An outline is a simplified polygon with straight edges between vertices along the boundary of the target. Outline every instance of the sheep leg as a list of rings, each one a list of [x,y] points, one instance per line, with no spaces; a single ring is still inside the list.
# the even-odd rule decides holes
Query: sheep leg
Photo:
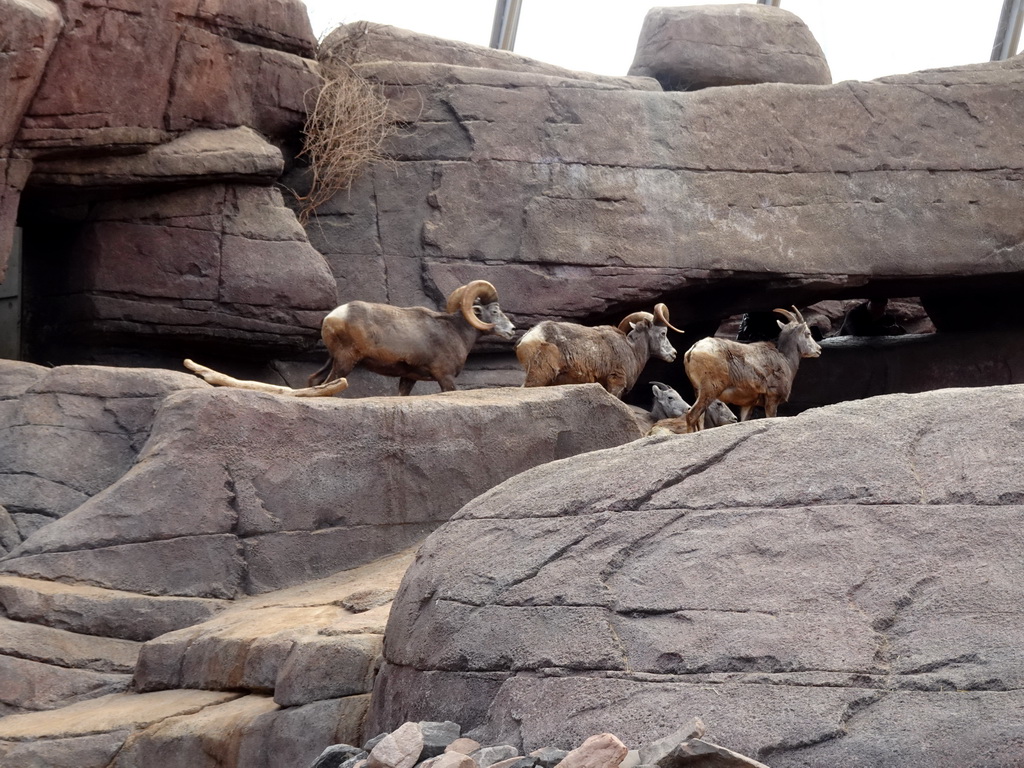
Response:
[[[417,380],[404,377],[400,377],[399,382],[399,396],[409,396]]]
[[[626,386],[627,382],[624,374],[617,372],[612,372],[605,380],[604,385],[608,392],[621,400],[626,391]]]
[[[707,390],[700,390],[696,401],[689,411],[685,415],[688,433],[704,430],[705,413],[707,409],[714,397],[708,395]]]
[[[448,392],[457,390],[453,376],[445,374],[446,375],[436,375],[435,378],[440,387],[442,392]]]
[[[556,346],[546,342],[542,342],[534,347],[527,363],[523,364],[526,369],[526,376],[523,387],[531,387],[548,386],[554,383],[560,371],[560,352]]]
[[[739,421],[744,422],[749,419],[750,416],[753,411],[754,407],[753,405],[745,405],[740,407]]]
[[[766,397],[764,405],[765,414],[766,418],[775,418],[777,414],[777,410],[780,403],[780,399],[773,397]]]

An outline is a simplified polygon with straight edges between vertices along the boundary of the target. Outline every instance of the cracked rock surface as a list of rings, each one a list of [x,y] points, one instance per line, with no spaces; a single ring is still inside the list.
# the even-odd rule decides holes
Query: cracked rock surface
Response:
[[[389,622],[370,731],[445,713],[483,742],[565,746],[613,724],[625,743],[642,743],[667,730],[673,713],[692,712],[714,729],[719,743],[777,767],[845,764],[898,766],[1011,766],[1024,741],[1019,713],[1024,703],[1024,655],[1021,651],[1022,523],[1024,519],[1024,386],[1007,386],[888,396],[812,410],[793,418],[755,421],[690,435],[646,439],[534,468],[476,498],[424,543],[402,585]]]

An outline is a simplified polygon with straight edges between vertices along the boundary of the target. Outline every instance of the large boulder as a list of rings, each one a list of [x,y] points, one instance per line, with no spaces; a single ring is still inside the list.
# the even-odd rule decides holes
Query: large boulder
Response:
[[[808,28],[798,16],[780,8],[764,5],[734,4],[652,8],[646,15],[629,75],[655,77],[666,90],[695,90],[706,87],[778,82],[826,85],[831,83],[831,73],[820,47]]]
[[[1024,705],[1024,661],[1019,650],[1024,564],[1019,556],[1024,515],[1024,455],[1018,449],[1024,427],[1024,386],[1008,386],[889,396],[813,410],[792,418],[749,422],[691,435],[651,438],[532,469],[472,501],[422,545],[394,603],[385,641],[385,664],[376,684],[371,733],[411,720],[453,718],[483,741],[566,747],[595,732],[608,729],[634,747],[669,731],[681,711],[701,717],[720,744],[782,768],[812,765],[1003,767],[1018,765],[1024,727],[1017,714]]]
[[[338,278],[339,300],[388,296],[393,303],[423,303],[481,275],[497,286],[505,308],[521,328],[545,319],[615,320],[664,298],[677,326],[713,321],[751,308],[752,297],[767,307],[811,303],[830,296],[917,295],[940,290],[1018,290],[1024,255],[1024,228],[1018,210],[1024,153],[1015,130],[1024,120],[1024,56],[1004,62],[918,73],[884,81],[816,86],[773,83],[679,93],[641,91],[556,76],[432,63],[378,61],[354,65],[357,72],[383,85],[403,130],[388,145],[396,161],[374,170],[318,211],[309,235]],[[768,136],[762,124],[765,113],[777,122]]]
[[[406,398],[293,398],[232,389],[204,389],[176,392],[165,398],[146,442],[131,469],[101,492],[81,500],[75,510],[33,533],[1,562],[0,569],[23,576],[55,580],[83,581],[97,586],[153,594],[227,598],[281,588],[359,565],[417,543],[469,500],[516,473],[545,462],[628,442],[641,434],[629,408],[597,384],[564,387],[488,389]]]

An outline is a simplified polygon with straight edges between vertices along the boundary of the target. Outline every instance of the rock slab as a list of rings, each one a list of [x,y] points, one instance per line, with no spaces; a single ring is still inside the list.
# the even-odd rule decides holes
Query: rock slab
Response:
[[[425,542],[398,595],[389,622],[371,727],[456,713],[473,738],[492,743],[568,746],[605,727],[634,745],[671,730],[666,713],[692,712],[706,722],[718,744],[779,768],[813,765],[863,765],[1009,768],[1019,761],[1024,700],[1024,656],[1020,651],[1024,501],[1024,458],[1018,449],[1024,429],[1024,388],[1020,385],[888,396],[812,410],[791,418],[749,422],[691,435],[651,438],[534,469],[475,499]],[[469,552],[456,543],[477,542]]]

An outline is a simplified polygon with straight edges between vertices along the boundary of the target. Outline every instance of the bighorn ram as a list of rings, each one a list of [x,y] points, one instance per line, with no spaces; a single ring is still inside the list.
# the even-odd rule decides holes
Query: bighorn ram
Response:
[[[705,410],[714,399],[740,406],[740,421],[746,421],[755,406],[764,406],[766,417],[776,417],[778,405],[788,400],[801,358],[819,357],[821,349],[799,311],[794,305],[792,313],[784,309],[773,310],[787,318],[787,323],[777,321],[781,331],[777,342],[742,343],[726,339],[710,337],[699,340],[684,354],[684,367],[697,395],[696,401],[686,416],[687,431],[692,432],[703,428]]]
[[[481,334],[492,333],[506,339],[512,338],[515,328],[500,308],[496,288],[487,281],[477,280],[455,289],[448,298],[445,313],[422,307],[401,307],[357,301],[339,306],[327,315],[322,324],[322,337],[330,355],[327,363],[309,378],[309,385],[346,376],[358,365],[381,375],[399,377],[399,395],[409,395],[417,381],[436,381],[444,392],[455,390],[454,378],[461,372],[471,348]]]
[[[585,383],[599,383],[619,399],[632,388],[651,355],[671,363],[676,357],[676,351],[667,339],[667,328],[683,333],[671,325],[666,304],[657,304],[653,313],[635,312],[623,319],[618,327],[606,326],[589,327],[567,322],[543,321],[524,335],[515,348],[516,355],[526,372],[525,387]]]
[[[686,432],[685,414],[690,410],[690,406],[674,388],[661,382],[651,381],[654,400],[651,415],[655,423],[647,434],[651,435],[672,433],[681,434]],[[711,402],[705,414],[705,426],[709,428],[737,422],[735,414],[724,403],[716,399]]]

